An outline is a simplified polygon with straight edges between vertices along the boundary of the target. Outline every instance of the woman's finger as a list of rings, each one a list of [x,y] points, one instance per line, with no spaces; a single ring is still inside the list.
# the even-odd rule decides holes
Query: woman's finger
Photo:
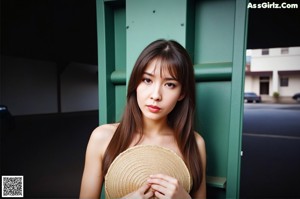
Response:
[[[154,194],[157,198],[162,199],[166,198],[166,196],[161,193],[157,191],[155,191]]]
[[[164,187],[157,184],[152,184],[151,187],[155,192],[155,193],[158,192],[162,193],[163,195],[167,195],[170,191],[168,187]]]
[[[163,174],[153,174],[155,175],[150,175],[150,179],[162,179],[168,182],[175,183],[177,183],[177,179],[174,178],[170,176]]]
[[[146,181],[150,184],[156,184],[167,188],[170,184],[169,182],[163,179],[159,178],[150,178]]]
[[[146,190],[149,190],[151,185],[150,184],[146,184],[142,186],[138,189],[138,191],[139,193],[144,194],[148,191]]]
[[[145,193],[144,198],[150,198],[154,196],[154,194],[153,190],[149,190],[147,191],[149,192]]]
[[[151,193],[152,191],[150,189],[151,185],[149,184],[145,184],[135,191],[121,198],[124,199],[129,199],[133,198],[138,199],[146,199],[151,198],[151,196],[147,196],[152,194],[153,197],[153,193]],[[150,192],[150,194],[147,193]]]

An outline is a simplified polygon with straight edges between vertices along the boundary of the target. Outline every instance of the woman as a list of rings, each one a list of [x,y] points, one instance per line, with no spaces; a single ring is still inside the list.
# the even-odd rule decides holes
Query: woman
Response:
[[[104,177],[114,159],[122,152],[131,147],[138,145],[157,145],[170,149],[180,156],[184,161],[192,177],[193,185],[189,194],[175,178],[162,174],[154,174],[149,177],[146,184],[123,198],[150,198],[154,196],[158,198],[206,198],[206,180],[205,176],[206,160],[205,144],[203,139],[199,134],[194,131],[195,85],[193,66],[189,56],[185,49],[178,43],[174,41],[158,40],[148,45],[141,53],[136,62],[129,81],[127,95],[127,102],[123,117],[119,123],[115,124],[108,124],[100,126],[94,130],[91,136],[87,147],[85,165],[82,181],[80,194],[80,198],[99,198],[101,193],[101,188],[104,181]]]

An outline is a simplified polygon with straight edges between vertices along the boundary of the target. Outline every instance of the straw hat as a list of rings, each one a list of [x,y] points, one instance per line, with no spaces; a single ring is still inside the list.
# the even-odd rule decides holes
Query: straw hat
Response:
[[[192,181],[189,171],[184,162],[176,153],[169,149],[163,147],[150,145],[138,145],[130,148],[119,154],[112,163],[109,168],[105,177],[105,186],[106,198],[119,198],[123,197],[136,190],[146,183],[146,181],[151,174],[157,174],[159,173],[168,175],[177,179],[187,192],[191,191]]]

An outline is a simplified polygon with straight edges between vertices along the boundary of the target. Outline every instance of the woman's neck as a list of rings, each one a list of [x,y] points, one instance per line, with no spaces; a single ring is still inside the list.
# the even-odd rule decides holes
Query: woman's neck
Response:
[[[170,127],[167,122],[167,119],[163,120],[150,120],[144,119],[143,122],[143,136],[146,137],[150,138],[153,137],[159,137],[172,136],[173,138],[173,131]]]
[[[156,145],[168,148],[172,150],[177,153],[181,158],[183,156],[182,155],[177,145],[177,143],[175,138],[173,129],[169,126],[166,120],[164,121],[144,120],[143,130],[143,134],[141,138],[139,134],[138,133],[133,142],[133,145],[139,144],[138,145],[142,144],[143,145]]]

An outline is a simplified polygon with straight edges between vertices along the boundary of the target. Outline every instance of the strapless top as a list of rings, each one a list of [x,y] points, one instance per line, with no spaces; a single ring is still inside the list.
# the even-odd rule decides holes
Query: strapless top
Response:
[[[162,147],[154,145],[139,145],[130,148],[119,154],[112,163],[109,168],[105,177],[105,190],[106,198],[111,199],[119,198],[123,197],[136,190],[146,183],[146,181],[151,174],[157,174],[159,173],[168,175],[177,179],[187,192],[191,191],[192,183],[192,179],[189,171],[182,158],[178,156],[175,152],[169,149]]]

